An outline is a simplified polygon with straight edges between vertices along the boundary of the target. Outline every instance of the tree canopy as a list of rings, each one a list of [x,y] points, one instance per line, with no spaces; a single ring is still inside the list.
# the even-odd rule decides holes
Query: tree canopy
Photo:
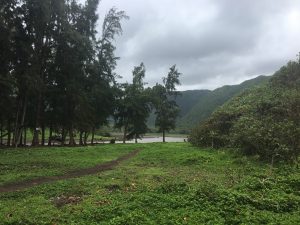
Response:
[[[146,133],[148,129],[146,123],[151,109],[150,104],[151,102],[149,89],[145,89],[143,80],[145,76],[146,69],[143,63],[138,66],[134,67],[132,74],[133,74],[132,84],[124,84],[118,100],[117,109],[115,115],[115,126],[118,128],[123,128],[124,133],[123,138],[124,144],[126,140],[134,138],[137,143],[137,139],[142,137],[142,135]]]
[[[176,85],[180,85],[179,76],[181,75],[176,68],[175,65],[170,68],[169,72],[166,77],[163,78],[163,85],[157,84],[153,87],[153,91],[155,111],[156,117],[155,121],[155,125],[163,135],[163,142],[165,142],[165,132],[175,129],[176,125],[176,119],[179,114],[179,108],[175,101],[178,94],[176,90]]]
[[[13,144],[15,146],[26,142],[22,138],[26,133],[26,129],[30,128],[33,132],[32,145],[45,144],[45,127],[50,128],[50,137],[54,132],[61,137],[63,145],[67,135],[71,146],[75,144],[74,136],[76,131],[87,134],[106,122],[109,115],[113,113],[115,93],[115,81],[116,75],[114,71],[118,58],[114,54],[115,49],[114,38],[122,33],[121,21],[128,18],[125,13],[114,8],[108,11],[104,19],[102,33],[97,36],[96,25],[98,20],[97,9],[99,0],[89,0],[82,4],[75,0],[70,1],[64,0],[47,0],[43,1],[35,0],[11,0],[0,2],[0,27],[1,35],[0,44],[1,56],[0,83],[1,93],[0,108],[1,114],[0,118],[1,130],[7,135],[1,134],[1,141],[3,136],[7,136],[7,145]]]
[[[115,38],[122,34],[122,21],[129,18],[124,12],[114,8],[110,9],[104,17],[101,32],[97,33],[96,26],[99,16],[97,12],[99,0],[87,0],[82,4],[76,0],[8,0],[0,2],[0,113],[0,146],[4,145],[16,147],[27,144],[27,130],[31,129],[33,136],[31,141],[32,146],[43,145],[47,142],[50,146],[55,139],[63,144],[75,145],[78,138],[74,138],[79,134],[79,145],[87,144],[88,135],[92,134],[91,142],[93,143],[95,130],[108,123],[108,118],[115,117],[115,127],[124,129],[124,140],[141,138],[148,130],[146,122],[152,106],[157,105],[158,111],[163,109],[162,114],[158,112],[158,125],[163,132],[167,131],[175,127],[174,119],[177,115],[178,109],[174,101],[169,97],[177,95],[175,86],[179,84],[179,74],[175,66],[171,67],[168,76],[163,79],[164,102],[158,104],[153,104],[153,92],[151,88],[146,88],[144,81],[146,69],[143,63],[134,68],[132,83],[119,84],[116,80],[119,76],[115,71],[119,57],[115,55]],[[162,119],[168,119],[164,124]]]

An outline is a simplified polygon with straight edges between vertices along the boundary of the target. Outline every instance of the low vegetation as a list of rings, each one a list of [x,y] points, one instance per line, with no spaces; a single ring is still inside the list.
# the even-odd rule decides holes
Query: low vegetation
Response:
[[[127,161],[123,162],[115,169],[88,176],[45,184],[17,192],[5,193],[0,193],[0,224],[274,224],[300,224],[300,197],[299,192],[300,172],[299,168],[277,164],[272,168],[250,157],[243,156],[231,149],[222,149],[216,150],[196,148],[187,143],[152,143],[154,144],[103,145],[95,147],[59,148],[39,148],[0,151],[1,164],[0,177],[0,185],[32,179],[37,176],[47,176],[55,174],[61,174],[74,169],[90,167],[100,163],[109,161],[136,149],[142,149],[137,156]]]

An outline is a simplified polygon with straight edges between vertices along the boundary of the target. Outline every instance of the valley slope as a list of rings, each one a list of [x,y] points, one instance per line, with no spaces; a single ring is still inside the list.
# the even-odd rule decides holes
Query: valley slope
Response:
[[[180,94],[177,98],[176,101],[180,109],[180,114],[177,120],[177,125],[176,132],[184,133],[188,133],[191,129],[201,122],[208,118],[211,114],[214,111],[220,106],[236,95],[240,93],[246,89],[254,86],[259,85],[268,81],[270,77],[261,75],[253,79],[247,80],[240,84],[236,85],[228,85],[218,88],[214,90],[189,90],[180,92]],[[155,120],[155,116],[153,111],[148,121],[148,125],[154,132]]]

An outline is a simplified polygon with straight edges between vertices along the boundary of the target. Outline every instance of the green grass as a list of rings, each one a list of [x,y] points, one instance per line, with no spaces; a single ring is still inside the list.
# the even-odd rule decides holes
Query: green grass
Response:
[[[152,144],[105,145],[94,147],[25,149],[0,151],[0,184],[42,176],[57,174],[62,174],[66,171],[76,168],[86,168],[102,162],[111,160],[138,148],[143,149],[136,157],[124,162],[113,170],[108,171],[93,175],[37,186],[23,191],[11,193],[0,193],[0,224],[174,224],[300,224],[300,170],[289,166],[279,165],[271,171],[268,165],[256,162],[252,159],[239,156],[228,150],[214,151],[207,149],[197,149],[186,143],[156,143]]]
[[[0,150],[0,185],[11,183],[18,181],[26,180],[42,176],[61,175],[68,171],[83,168],[91,167],[101,163],[113,160],[120,156],[133,150],[123,145],[118,146],[115,150],[111,145],[104,145],[102,146],[88,146],[71,148],[67,147],[24,148],[16,149],[6,149]]]

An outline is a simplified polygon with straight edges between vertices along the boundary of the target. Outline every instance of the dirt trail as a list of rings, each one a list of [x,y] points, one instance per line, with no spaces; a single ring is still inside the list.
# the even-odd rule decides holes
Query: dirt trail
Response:
[[[11,192],[22,190],[28,188],[46,183],[49,183],[60,180],[64,180],[79,177],[98,173],[104,171],[111,170],[115,167],[121,162],[129,159],[133,157],[138,154],[140,150],[135,150],[112,161],[106,162],[102,164],[97,165],[93,167],[71,171],[63,175],[55,176],[42,177],[30,180],[20,181],[22,182],[13,183],[1,186],[0,187],[0,193]]]

